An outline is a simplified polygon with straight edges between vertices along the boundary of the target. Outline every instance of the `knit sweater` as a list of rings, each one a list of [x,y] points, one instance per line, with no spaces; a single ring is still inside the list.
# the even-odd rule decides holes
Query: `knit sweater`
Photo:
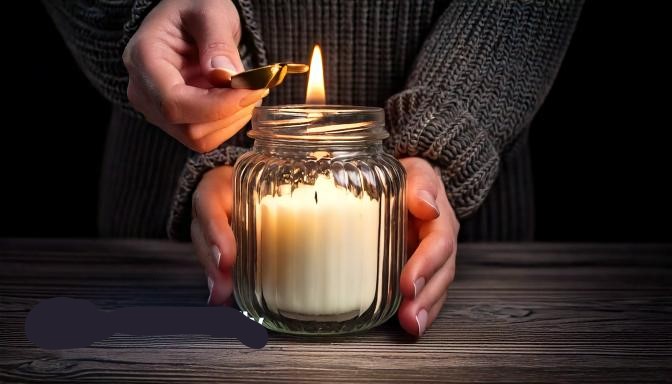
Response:
[[[248,67],[283,61],[308,62],[313,43],[320,42],[324,51],[327,100],[330,104],[385,106],[387,130],[391,133],[385,147],[397,157],[420,156],[439,167],[448,197],[462,223],[462,239],[514,240],[529,239],[532,233],[532,189],[527,142],[527,127],[549,91],[567,47],[580,12],[582,1],[501,1],[367,0],[358,2],[331,0],[241,0],[237,2],[243,29],[241,48]],[[94,4],[52,0],[45,4],[79,63],[99,91],[117,106],[110,126],[101,182],[101,234],[117,236],[164,236],[166,223],[173,238],[188,238],[191,196],[203,173],[216,166],[233,163],[252,144],[243,131],[209,154],[192,154],[129,109],[125,93],[128,78],[121,62],[121,51],[153,4],[150,0],[130,2],[101,1]],[[306,79],[295,75],[271,92],[265,103],[272,105],[304,102]]]

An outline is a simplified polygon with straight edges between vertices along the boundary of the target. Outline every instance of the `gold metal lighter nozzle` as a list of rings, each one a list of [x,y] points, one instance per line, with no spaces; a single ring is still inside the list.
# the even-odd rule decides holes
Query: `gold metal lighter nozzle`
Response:
[[[286,63],[277,63],[253,69],[231,76],[228,71],[221,69],[215,69],[211,71],[209,80],[214,85],[218,87],[227,87],[241,89],[250,89],[254,90],[268,88],[272,88],[281,84],[287,74],[298,74],[308,72],[309,66],[304,64]]]

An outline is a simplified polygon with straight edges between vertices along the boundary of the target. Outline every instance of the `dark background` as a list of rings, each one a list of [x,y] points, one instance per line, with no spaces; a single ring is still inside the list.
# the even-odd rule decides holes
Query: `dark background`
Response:
[[[645,7],[636,7],[625,1],[606,2],[588,1],[554,87],[533,123],[531,138],[537,205],[537,240],[568,241],[591,241],[666,242],[670,240],[671,188],[667,186],[670,140],[666,139],[670,125],[666,115],[670,64],[661,54],[669,48],[667,21],[661,5],[650,3]],[[0,236],[87,237],[96,234],[96,202],[100,162],[109,108],[80,72],[39,2],[25,1],[13,12],[26,29],[4,26],[3,81],[6,99],[1,150],[3,169],[1,194],[2,214]]]

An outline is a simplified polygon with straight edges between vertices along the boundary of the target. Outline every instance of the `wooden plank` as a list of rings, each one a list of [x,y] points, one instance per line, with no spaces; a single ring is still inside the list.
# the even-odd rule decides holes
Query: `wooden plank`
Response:
[[[437,322],[420,341],[405,335],[394,321],[367,333],[337,337],[303,338],[272,334],[268,346],[258,351],[250,350],[234,340],[197,336],[139,337],[118,335],[87,348],[47,352],[30,344],[22,331],[26,313],[41,299],[60,295],[90,299],[103,308],[142,305],[202,305],[207,295],[203,273],[194,258],[188,245],[152,241],[46,240],[0,240],[0,382],[25,381],[71,382],[75,381],[126,382],[157,381],[277,382],[318,381],[503,382],[663,382],[672,379],[672,268],[669,245],[521,244],[468,244],[460,247],[458,279],[449,292],[449,299]]]

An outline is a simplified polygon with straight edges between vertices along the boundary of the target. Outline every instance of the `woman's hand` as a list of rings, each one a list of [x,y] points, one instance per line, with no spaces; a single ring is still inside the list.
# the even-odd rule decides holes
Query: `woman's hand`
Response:
[[[459,224],[447,198],[443,184],[428,162],[419,158],[407,158],[401,160],[407,172],[407,200],[409,211],[408,247],[412,255],[402,271],[401,288],[404,298],[398,313],[401,326],[411,334],[420,335],[429,327],[438,314],[446,298],[446,291],[454,277],[457,234],[459,229]],[[232,273],[236,252],[235,240],[229,221],[233,203],[232,198],[233,167],[223,166],[206,172],[194,193],[191,232],[192,240],[197,255],[206,272],[210,290],[209,305],[229,304],[233,288]]]
[[[407,172],[407,204],[409,211],[408,249],[411,256],[401,272],[401,288],[403,299],[398,314],[401,326],[409,333],[420,336],[427,330],[439,313],[446,299],[448,286],[452,283],[455,275],[455,264],[459,223],[449,202],[441,179],[426,160],[419,158],[407,158],[400,160]]]
[[[193,196],[192,207],[191,239],[197,255],[206,272],[210,294],[207,304],[214,305],[229,304],[233,289],[232,270],[236,255],[236,245],[232,229],[229,224],[229,219],[232,211],[233,197],[232,185],[233,181],[233,168],[229,166],[220,166],[205,173]]]
[[[156,125],[191,149],[200,152],[206,152],[214,149],[244,127],[250,118],[255,104],[268,94],[268,90],[250,90],[215,88],[207,80],[210,73],[214,68],[224,69],[232,75],[244,70],[237,48],[241,33],[239,16],[235,7],[230,0],[163,0],[148,14],[126,47],[122,57],[129,74],[129,81],[127,93],[130,104],[150,122]]]

